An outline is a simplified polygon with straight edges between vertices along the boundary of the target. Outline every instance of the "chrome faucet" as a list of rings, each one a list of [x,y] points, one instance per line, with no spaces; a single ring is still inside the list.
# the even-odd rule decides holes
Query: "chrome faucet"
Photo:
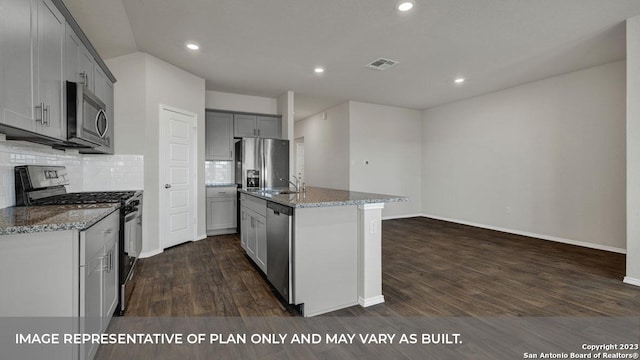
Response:
[[[294,176],[292,176],[296,181],[295,183],[289,180],[284,178],[280,178],[281,181],[286,181],[292,185],[294,186],[296,193],[300,191],[300,180],[298,177]]]

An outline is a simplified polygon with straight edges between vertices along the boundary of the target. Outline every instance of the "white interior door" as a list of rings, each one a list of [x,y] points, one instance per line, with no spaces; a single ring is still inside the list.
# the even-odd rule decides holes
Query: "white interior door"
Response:
[[[164,106],[160,106],[160,197],[160,241],[162,248],[166,248],[195,239],[194,230],[195,208],[196,204],[194,199],[195,189],[195,149],[196,139],[195,135],[196,115],[188,112]]]

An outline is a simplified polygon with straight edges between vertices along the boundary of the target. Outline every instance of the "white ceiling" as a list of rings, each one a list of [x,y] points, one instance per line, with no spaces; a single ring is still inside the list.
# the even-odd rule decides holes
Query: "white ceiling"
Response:
[[[206,88],[211,90],[275,98],[289,90],[295,92],[296,119],[311,115],[332,105],[349,100],[421,109],[624,58],[625,54],[625,19],[640,14],[640,0],[416,0],[417,5],[410,14],[398,14],[394,0],[63,0],[102,56],[106,59],[136,51],[146,52],[206,79]],[[383,72],[367,69],[363,66],[379,56],[399,61],[398,65]],[[184,48],[187,40],[201,44],[201,50],[192,53]],[[463,75],[468,80],[462,85],[453,85],[453,78]],[[314,66],[323,66],[327,71],[320,76],[313,73]]]

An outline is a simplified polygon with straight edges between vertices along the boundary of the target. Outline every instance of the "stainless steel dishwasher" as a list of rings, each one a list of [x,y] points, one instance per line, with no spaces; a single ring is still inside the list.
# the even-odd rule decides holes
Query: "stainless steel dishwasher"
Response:
[[[267,214],[266,218],[267,238],[267,277],[271,284],[288,303],[292,303],[293,298],[291,270],[291,244],[292,224],[293,208],[271,202],[267,202]]]

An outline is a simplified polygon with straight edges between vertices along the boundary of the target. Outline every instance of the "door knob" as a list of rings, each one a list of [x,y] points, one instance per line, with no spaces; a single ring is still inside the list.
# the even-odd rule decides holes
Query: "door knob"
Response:
[[[165,187],[167,189],[171,188],[171,184],[165,184],[164,188]]]

